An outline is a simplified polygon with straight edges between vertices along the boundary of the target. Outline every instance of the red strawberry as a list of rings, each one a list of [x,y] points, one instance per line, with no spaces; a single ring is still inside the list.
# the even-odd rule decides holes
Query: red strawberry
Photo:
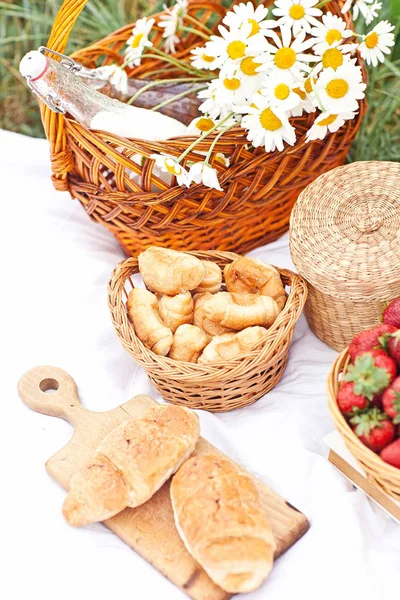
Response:
[[[382,346],[387,352],[391,358],[395,360],[398,366],[400,366],[400,329],[392,333],[386,333],[381,336],[380,339]]]
[[[383,323],[373,328],[361,332],[355,336],[349,346],[348,351],[353,362],[355,360],[356,356],[365,352],[372,350],[377,347],[380,347],[380,337],[387,333],[391,333],[396,331],[396,327]]]
[[[337,400],[338,405],[342,413],[346,414],[350,414],[358,409],[359,410],[363,410],[369,406],[369,400],[365,397],[354,393],[354,382],[344,382],[341,387],[338,393]]]
[[[383,313],[382,320],[384,324],[388,324],[396,326],[398,328],[400,328],[400,298],[395,298],[397,299],[392,300],[385,309]]]
[[[400,439],[396,439],[396,440],[388,445],[381,451],[380,456],[383,460],[391,465],[400,469]]]
[[[353,416],[350,421],[353,426],[353,430],[359,439],[369,448],[375,452],[379,452],[389,444],[392,442],[395,436],[395,427],[389,418],[382,412],[378,409],[374,408],[367,412]]]
[[[382,398],[383,409],[388,416],[392,419],[394,424],[396,425],[400,423],[400,377],[397,377],[392,383],[385,391]]]
[[[354,365],[349,365],[347,372],[344,377],[344,381],[353,381],[355,394],[364,396],[372,401],[374,397],[384,391],[394,379],[396,375],[396,362],[391,358],[382,350],[371,350],[356,357]]]

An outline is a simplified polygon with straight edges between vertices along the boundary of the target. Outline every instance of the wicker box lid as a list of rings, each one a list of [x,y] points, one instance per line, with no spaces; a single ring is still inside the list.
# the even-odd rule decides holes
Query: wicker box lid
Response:
[[[400,163],[377,162],[357,162],[334,169],[320,176],[301,193],[292,212],[290,224],[290,248],[292,259],[299,273],[321,293],[353,301],[386,301],[400,294]]]

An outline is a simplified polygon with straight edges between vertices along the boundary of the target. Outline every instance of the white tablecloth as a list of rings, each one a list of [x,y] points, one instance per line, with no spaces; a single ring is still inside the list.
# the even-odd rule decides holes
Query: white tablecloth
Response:
[[[65,523],[60,511],[65,492],[45,473],[45,461],[68,441],[72,431],[68,422],[34,413],[22,404],[16,391],[17,380],[27,369],[43,363],[61,367],[75,377],[83,404],[93,410],[105,411],[142,392],[160,399],[141,368],[125,353],[112,327],[107,306],[106,289],[111,271],[124,255],[109,231],[90,222],[79,203],[53,189],[49,175],[48,142],[0,131],[0,160],[2,275],[1,311],[2,377],[7,386],[2,400],[1,455],[1,501],[2,530],[0,536],[3,555],[0,582],[0,597],[9,600],[22,598],[96,600],[131,598],[137,600],[180,600],[186,596],[101,524],[74,530]],[[399,596],[400,548],[400,528],[361,492],[354,489],[328,462],[323,437],[334,428],[326,403],[325,380],[335,353],[314,337],[302,316],[297,326],[286,372],[276,389],[251,407],[217,415],[199,412],[203,435],[255,473],[309,517],[312,529],[290,550],[278,560],[270,577],[260,590],[246,596],[250,600],[286,600],[296,597],[319,600],[360,598],[370,600],[395,598]],[[275,243],[255,250],[252,255],[284,267],[291,267],[287,235]]]

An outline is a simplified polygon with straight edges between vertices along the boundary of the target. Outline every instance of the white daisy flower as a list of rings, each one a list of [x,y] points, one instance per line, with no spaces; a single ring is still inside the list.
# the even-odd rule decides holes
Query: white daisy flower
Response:
[[[360,14],[364,17],[366,24],[368,25],[378,16],[379,12],[382,7],[382,3],[375,0],[346,0],[346,1],[341,10],[342,14],[346,13],[352,8],[353,19],[356,20]]]
[[[258,62],[258,56],[246,56],[246,57],[237,61],[227,61],[220,71],[220,79],[233,79],[237,78],[241,81],[242,87],[246,98],[250,99],[253,94],[261,88],[266,75],[257,71],[262,62]]]
[[[128,77],[126,71],[117,65],[107,65],[95,69],[95,78],[103,81],[108,82],[119,92],[124,95],[128,95]]]
[[[384,62],[385,58],[384,54],[390,54],[391,50],[389,48],[395,45],[395,37],[392,31],[396,28],[387,21],[381,21],[367,34],[363,36],[363,40],[359,47],[362,58],[366,60],[367,64],[371,64],[375,67],[380,62]]]
[[[285,112],[279,108],[271,107],[268,100],[260,94],[254,94],[252,105],[247,108],[248,113],[243,118],[241,124],[244,129],[248,131],[247,138],[255,147],[263,145],[266,152],[271,152],[277,149],[282,151],[284,147],[284,141],[291,145],[295,145],[296,137],[295,130],[291,125]]]
[[[313,92],[312,85],[315,85],[316,79],[317,78],[313,77],[313,83],[311,86],[311,76],[309,76],[302,81],[295,82],[295,86],[292,88],[294,93],[296,93],[299,97],[299,104],[292,109],[287,112],[287,117],[296,117],[301,116],[304,112],[308,113],[312,113],[316,111],[313,101]]]
[[[300,104],[300,96],[292,90],[298,86],[290,73],[280,70],[281,71],[275,70],[266,77],[260,93],[268,100],[271,107],[277,107],[286,112],[293,109]]]
[[[207,54],[206,46],[201,47],[197,47],[191,51],[192,56],[191,57],[192,64],[195,68],[199,69],[208,70],[214,70],[220,68],[222,63],[221,59],[215,56],[211,56]]]
[[[262,71],[268,71],[274,69],[284,70],[289,72],[295,77],[301,77],[301,71],[309,72],[311,69],[307,62],[314,62],[318,59],[312,54],[306,54],[305,51],[312,47],[315,41],[313,38],[305,40],[306,33],[303,31],[298,34],[295,39],[292,39],[291,31],[290,27],[281,27],[281,40],[273,30],[269,33],[276,45],[275,46],[267,42],[267,48],[268,52],[257,58],[264,64],[257,70]]]
[[[317,104],[322,111],[328,111],[335,114],[347,111],[353,111],[358,109],[358,101],[365,97],[364,91],[367,85],[362,82],[362,73],[361,68],[350,63],[338,67],[336,70],[331,68],[325,69],[321,72],[315,85],[314,91]]]
[[[188,180],[189,186],[192,182],[197,184],[202,183],[207,187],[217,189],[215,190],[223,191],[223,189],[220,185],[218,178],[216,169],[212,167],[206,162],[199,162],[191,165],[188,175]]]
[[[221,104],[217,99],[217,88],[216,90],[219,79],[215,79],[209,83],[208,82],[207,88],[198,92],[198,98],[205,100],[199,107],[199,111],[206,114],[211,118],[215,120],[219,117],[222,119],[228,115],[230,111],[229,105]]]
[[[153,46],[148,37],[155,20],[153,19],[142,18],[137,21],[132,31],[132,35],[127,41],[127,47],[125,51],[125,60],[128,61],[130,66],[137,66],[141,63],[141,58],[145,48]]]
[[[183,19],[186,14],[188,5],[188,0],[177,0],[176,4],[169,8],[164,4],[164,10],[166,14],[163,14],[160,18],[158,25],[164,29],[162,36],[165,40],[164,45],[164,50],[168,53],[175,53],[175,47],[179,42],[179,38],[177,34],[178,29],[183,26]]]
[[[245,85],[241,79],[237,77],[229,77],[228,75],[224,76],[221,70],[221,76],[216,81],[215,91],[216,101],[219,105],[231,107],[232,105],[244,103],[248,96],[248,92]]]
[[[212,128],[216,126],[216,121],[206,116],[202,116],[196,118],[192,120],[187,129],[187,135],[201,135],[206,132],[210,131]]]
[[[355,112],[347,111],[338,114],[334,114],[327,112],[322,112],[315,120],[311,128],[306,132],[306,142],[319,139],[324,139],[328,132],[334,133],[342,126],[346,120],[350,120],[354,118],[356,114]]]
[[[165,154],[151,154],[150,158],[154,160],[156,165],[162,172],[171,174],[171,175],[176,177],[178,185],[186,185],[188,188],[188,173],[183,166],[178,163],[174,158]]]
[[[339,45],[330,47],[320,52],[316,52],[316,57],[318,61],[313,70],[313,74],[316,74],[324,68],[332,68],[335,70],[339,67],[349,62],[355,65],[356,59],[352,60],[350,55],[353,53],[358,46],[357,44],[341,44]]]
[[[311,29],[311,35],[316,38],[314,47],[313,48],[314,52],[321,53],[330,47],[339,45],[346,39],[353,35],[353,31],[346,29],[346,22],[341,18],[329,12],[322,15],[321,21],[316,26]]]
[[[236,61],[244,58],[247,56],[254,56],[266,50],[266,41],[263,35],[259,34],[250,37],[251,31],[251,23],[244,23],[241,28],[228,30],[220,24],[219,28],[220,36],[211,36],[210,41],[206,43],[206,49],[207,55],[214,56],[220,58],[222,63],[229,61]]]
[[[241,3],[234,6],[232,11],[227,12],[222,22],[231,29],[240,29],[245,24],[249,23],[251,26],[250,37],[259,33],[263,33],[264,30],[273,28],[277,26],[276,20],[266,20],[268,13],[268,8],[260,4],[256,9],[250,0],[247,4]]]
[[[229,167],[230,163],[230,158],[225,155],[224,154],[219,152],[215,154],[214,161],[215,162],[224,166],[225,167]]]
[[[281,18],[276,22],[280,27],[287,26],[292,28],[294,37],[295,36],[302,31],[309,33],[311,29],[311,25],[318,26],[319,22],[315,17],[322,15],[322,11],[314,6],[318,4],[318,0],[276,0],[275,4],[276,8],[271,11],[276,16]]]

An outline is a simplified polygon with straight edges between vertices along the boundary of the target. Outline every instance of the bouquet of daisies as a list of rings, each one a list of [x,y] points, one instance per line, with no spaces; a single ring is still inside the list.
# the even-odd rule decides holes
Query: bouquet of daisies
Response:
[[[291,118],[307,113],[316,113],[314,122],[306,134],[306,142],[323,138],[330,132],[336,132],[346,121],[354,118],[366,88],[361,67],[357,64],[356,51],[370,65],[375,66],[385,58],[394,44],[394,27],[388,21],[381,21],[366,34],[360,36],[348,28],[344,20],[330,12],[322,13],[321,7],[330,3],[325,0],[319,3],[314,0],[276,0],[270,14],[267,8],[261,4],[256,7],[250,2],[235,5],[225,16],[216,36],[203,24],[187,14],[188,0],[179,0],[157,23],[163,29],[164,49],[153,48],[149,37],[155,19],[142,19],[136,24],[126,50],[126,63],[119,70],[119,76],[125,65],[138,65],[149,52],[180,68],[202,86],[197,93],[202,102],[199,109],[202,114],[189,125],[187,133],[198,137],[179,158],[175,158],[161,154],[152,156],[160,169],[176,176],[178,184],[189,186],[195,182],[221,190],[216,171],[210,164],[210,157],[217,141],[224,133],[235,127],[242,127],[251,148],[263,147],[265,152],[282,151],[286,144],[293,146],[297,138],[296,129]],[[373,0],[346,0],[341,12],[352,10],[354,19],[362,15],[368,25],[377,16],[382,4]],[[180,31],[195,31],[205,42],[191,51],[191,61],[179,60],[170,54],[180,42]],[[196,150],[196,145],[216,131],[207,153],[199,153],[199,161],[192,163],[188,170],[181,164],[187,154]],[[220,154],[219,160],[229,165],[228,159]]]

